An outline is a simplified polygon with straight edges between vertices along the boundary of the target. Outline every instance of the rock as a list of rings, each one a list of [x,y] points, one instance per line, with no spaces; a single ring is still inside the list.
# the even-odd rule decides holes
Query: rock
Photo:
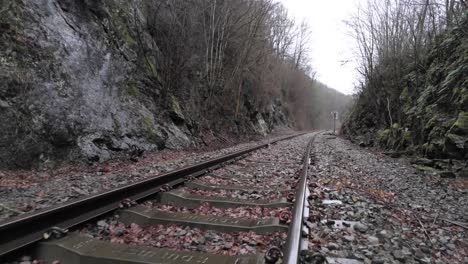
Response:
[[[450,241],[450,237],[446,236],[443,236],[439,238],[440,243],[445,244],[446,244]]]
[[[223,249],[231,249],[233,247],[233,243],[231,242],[226,242],[225,244],[224,242]]]
[[[328,255],[328,254],[330,251],[328,248],[324,247],[323,246],[320,250],[320,253],[323,255]]]
[[[452,133],[460,135],[468,135],[468,112],[460,112],[456,121],[452,126],[450,129],[449,133]]]
[[[195,240],[197,242],[195,243],[201,244],[205,244],[206,242],[206,241],[205,237],[202,236]]]
[[[409,162],[411,162],[411,164],[415,164],[420,165],[427,166],[431,167],[434,166],[435,163],[434,160],[429,159],[425,158],[415,158],[417,159],[413,159]]]
[[[346,235],[348,236],[343,236],[343,239],[349,242],[351,242],[355,240],[355,237],[352,235]]]
[[[431,259],[428,257],[423,257],[425,258],[421,258],[415,259],[420,263],[427,264],[431,263]]]
[[[185,117],[182,112],[181,108],[177,99],[175,96],[170,96],[170,111],[169,111],[171,119],[173,120],[176,125],[182,125],[185,121]]]
[[[368,236],[367,238],[370,244],[375,245],[379,244],[379,239],[377,237],[373,236]]]
[[[443,172],[439,172],[440,177],[443,178],[456,178],[456,175],[451,171],[441,171]]]
[[[21,258],[21,262],[18,264],[31,264],[32,258],[29,256],[24,256],[22,257]]]
[[[434,173],[434,174],[438,171],[435,168],[427,166],[419,165],[413,165],[413,167],[420,171],[430,173]]]
[[[386,258],[379,256],[375,256],[372,260],[371,264],[384,264],[388,262]]]
[[[381,237],[386,237],[388,234],[387,230],[381,230],[379,233],[379,235],[383,236]]]
[[[414,255],[416,258],[421,259],[425,257],[425,255],[422,251],[421,249],[416,249]]]
[[[182,230],[180,231],[175,235],[179,237],[181,236],[184,236],[188,233],[186,232],[188,231]]]
[[[454,251],[456,248],[455,244],[451,243],[447,243],[449,244],[446,244],[446,246],[449,250]]]
[[[268,126],[265,121],[263,117],[260,113],[258,113],[255,118],[252,125],[256,132],[262,135],[266,135],[268,132],[269,131]]]
[[[126,230],[122,229],[119,229],[114,231],[114,235],[118,237],[123,236],[125,233],[126,235]]]
[[[328,243],[326,247],[330,250],[338,250],[340,248],[338,244],[334,243]]]
[[[463,178],[468,178],[468,169],[461,169],[461,170],[457,172],[457,176]]]
[[[367,258],[371,258],[374,254],[371,250],[364,250],[362,251]]]
[[[420,249],[423,253],[427,254],[431,254],[431,250],[427,247],[426,246],[422,246]],[[434,241],[433,245],[435,243]]]
[[[395,158],[399,158],[405,153],[401,152],[393,151],[391,152],[385,152],[384,154],[389,156],[390,157]]]
[[[392,253],[393,257],[398,260],[404,262],[406,258],[402,250],[394,250]]]
[[[358,223],[355,224],[353,228],[358,231],[362,233],[363,233],[367,232],[368,228],[369,227],[363,224],[358,222]]]
[[[101,220],[97,222],[97,226],[101,229],[106,229],[110,226],[109,225],[105,220]]]
[[[452,157],[459,159],[463,159],[468,152],[468,136],[465,136],[449,133],[445,136],[444,147],[444,151]]]
[[[0,108],[6,108],[10,107],[10,104],[6,101],[0,99]]]

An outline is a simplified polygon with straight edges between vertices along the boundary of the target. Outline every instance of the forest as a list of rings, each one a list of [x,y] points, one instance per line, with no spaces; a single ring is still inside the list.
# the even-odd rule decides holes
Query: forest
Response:
[[[270,104],[273,97],[279,99],[285,110],[299,128],[310,128],[316,126],[320,121],[317,114],[320,110],[331,111],[327,106],[334,99],[324,85],[314,81],[314,69],[309,56],[311,30],[305,22],[299,23],[289,16],[284,6],[274,1],[247,1],[243,0],[227,1],[190,1],[174,0],[165,2],[157,1],[151,3],[150,31],[158,46],[163,58],[160,73],[162,86],[169,92],[187,100],[190,112],[197,114],[197,120],[219,111],[235,120],[239,119],[243,112],[250,109],[243,107],[246,103],[257,109],[261,109]],[[203,89],[188,89],[195,76],[197,81],[202,84]],[[315,99],[320,97],[328,100]]]
[[[316,80],[314,66],[310,59],[310,37],[313,33],[305,22],[296,21],[282,4],[271,0],[158,0],[142,1],[104,0],[96,1],[48,0],[46,5],[36,1],[15,1],[2,1],[0,12],[0,117],[5,121],[0,124],[0,167],[17,168],[36,166],[51,166],[62,161],[76,161],[101,162],[126,153],[132,149],[151,150],[193,148],[251,135],[266,135],[276,128],[312,129],[329,125],[330,111],[344,111],[351,98],[328,88]]]

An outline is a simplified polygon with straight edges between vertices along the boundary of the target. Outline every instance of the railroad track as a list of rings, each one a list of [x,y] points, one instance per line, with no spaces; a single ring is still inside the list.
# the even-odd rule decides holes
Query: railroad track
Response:
[[[315,134],[287,136],[224,156],[157,176],[113,190],[48,209],[24,215],[0,224],[0,256],[6,258],[22,252],[31,252],[37,258],[51,263],[58,260],[61,264],[96,263],[257,263],[299,263],[305,260],[310,261],[317,257],[307,253],[308,231],[305,221],[308,217],[308,167],[311,160],[309,155]],[[265,148],[286,140],[295,141],[302,144],[302,154],[294,160],[286,160],[279,154],[268,156]],[[286,169],[286,173],[266,169],[273,164]],[[172,249],[167,249],[157,241],[172,241]],[[200,249],[200,245],[209,243],[209,250]],[[287,154],[288,158],[296,156],[293,152]],[[238,245],[239,240],[243,242],[241,249]]]

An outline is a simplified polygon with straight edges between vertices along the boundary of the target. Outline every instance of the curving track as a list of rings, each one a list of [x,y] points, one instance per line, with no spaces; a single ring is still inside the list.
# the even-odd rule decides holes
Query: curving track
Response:
[[[36,257],[51,262],[58,260],[62,263],[252,263],[275,262],[280,259],[285,263],[297,263],[302,258],[301,251],[307,250],[307,228],[304,224],[308,216],[307,200],[308,194],[308,169],[310,148],[315,134],[288,136],[188,167],[183,168],[117,189],[24,216],[0,224],[0,255],[4,257],[25,249]],[[63,232],[72,228],[67,234]]]

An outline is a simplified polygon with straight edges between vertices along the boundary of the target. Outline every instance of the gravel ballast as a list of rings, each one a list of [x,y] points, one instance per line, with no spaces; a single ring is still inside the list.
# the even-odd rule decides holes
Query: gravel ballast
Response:
[[[313,183],[310,201],[313,206],[308,224],[311,228],[312,234],[309,240],[309,249],[329,257],[346,258],[358,260],[364,263],[468,263],[468,235],[466,227],[468,220],[468,193],[459,180],[443,179],[438,176],[424,174],[415,169],[404,159],[393,159],[376,152],[352,144],[347,140],[320,135],[316,140],[313,149],[315,156],[315,164],[310,167],[310,178]],[[349,220],[337,228],[335,220]],[[330,201],[328,205],[323,204],[325,200]]]

